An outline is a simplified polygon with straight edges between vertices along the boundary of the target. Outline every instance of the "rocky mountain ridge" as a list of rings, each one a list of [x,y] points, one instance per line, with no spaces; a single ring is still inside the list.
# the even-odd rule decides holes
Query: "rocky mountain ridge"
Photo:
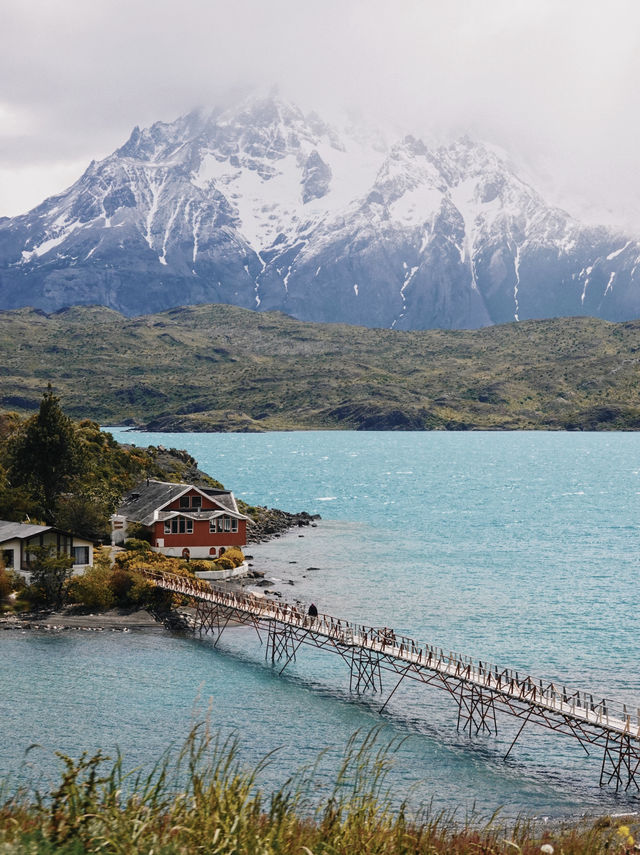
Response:
[[[258,310],[280,310],[298,319],[400,329],[471,328],[532,318],[586,315],[617,321],[640,317],[640,243],[635,237],[583,225],[562,210],[550,207],[516,172],[502,152],[466,137],[448,146],[430,148],[412,136],[389,145],[354,128],[339,130],[275,96],[248,99],[226,112],[195,111],[174,121],[134,130],[129,140],[109,157],[91,165],[74,185],[23,216],[0,220],[0,308],[35,307],[50,312],[73,304],[98,304],[134,316],[186,304],[225,303]]]

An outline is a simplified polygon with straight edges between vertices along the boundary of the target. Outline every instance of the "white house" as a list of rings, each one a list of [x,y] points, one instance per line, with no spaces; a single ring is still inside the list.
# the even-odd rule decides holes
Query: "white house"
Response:
[[[19,523],[0,520],[0,551],[5,567],[24,574],[29,574],[29,550],[38,547],[54,547],[58,554],[69,554],[74,559],[73,570],[78,572],[93,564],[93,542],[50,526]]]

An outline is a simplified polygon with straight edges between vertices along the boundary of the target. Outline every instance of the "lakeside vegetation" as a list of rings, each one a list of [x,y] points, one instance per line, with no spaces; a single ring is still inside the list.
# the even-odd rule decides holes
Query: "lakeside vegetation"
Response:
[[[110,517],[126,492],[143,478],[155,477],[161,480],[194,483],[204,486],[221,487],[220,483],[198,469],[195,459],[183,451],[153,447],[139,448],[121,446],[90,419],[75,423],[62,410],[58,398],[50,385],[41,400],[38,413],[25,419],[14,413],[0,414],[0,519],[20,523],[25,521],[50,525],[96,542],[110,542]],[[142,566],[155,566],[168,572],[194,575],[196,571],[231,569],[241,564],[244,558],[240,549],[230,549],[215,561],[187,562],[153,553],[142,527],[131,526],[127,549],[112,560],[109,549],[95,551],[95,564],[81,575],[71,578],[73,560],[70,555],[43,547],[30,547],[30,580],[28,585],[21,573],[6,570],[0,552],[0,612],[27,611],[37,608],[58,608],[69,603],[98,609],[119,608],[151,608],[157,611],[167,610],[172,604],[137,571]],[[273,512],[242,504],[243,509],[259,522]]]
[[[356,733],[346,746],[326,796],[319,801],[314,794],[314,763],[297,773],[275,793],[264,792],[259,780],[266,765],[277,761],[277,751],[249,769],[239,761],[237,740],[214,738],[206,724],[196,725],[181,748],[169,749],[152,767],[128,770],[121,755],[112,761],[101,752],[75,760],[62,754],[60,780],[46,792],[0,789],[0,852],[10,855],[79,855],[98,852],[107,855],[180,855],[392,855],[540,855],[621,855],[633,852],[639,823],[637,816],[598,819],[555,828],[523,820],[507,823],[494,816],[489,822],[451,814],[434,814],[427,808],[414,812],[392,787],[388,777],[399,742],[384,743],[379,728],[367,734]]]
[[[26,418],[15,412],[0,412],[0,519],[18,522],[29,521],[58,527],[97,542],[110,539],[110,517],[126,492],[146,477],[175,482],[186,481],[204,486],[221,487],[220,483],[198,469],[195,459],[184,451],[153,447],[141,448],[120,445],[95,422],[88,419],[75,422],[62,410],[59,399],[50,385],[43,395],[41,387],[37,413]]]
[[[409,332],[299,322],[279,313],[259,313],[223,305],[180,308],[131,320],[102,307],[73,307],[49,316],[32,309],[0,312],[0,335],[2,388],[1,407],[27,413],[37,409],[43,385],[52,380],[70,416],[112,424],[129,423],[157,430],[198,431],[248,431],[298,429],[506,429],[635,430],[640,428],[640,321],[615,324],[591,318],[564,318],[516,323],[470,331],[433,330]]]

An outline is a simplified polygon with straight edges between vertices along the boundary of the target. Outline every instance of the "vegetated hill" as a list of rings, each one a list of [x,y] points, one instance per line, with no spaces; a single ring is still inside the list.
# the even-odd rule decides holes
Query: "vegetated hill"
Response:
[[[0,219],[0,308],[34,306],[50,312],[71,304],[102,304],[132,316],[187,304],[225,303],[263,311],[280,310],[299,319],[401,329],[474,328],[514,320],[583,315],[621,321],[640,316],[640,242],[638,236],[585,225],[548,203],[520,177],[505,154],[469,136],[436,148],[410,136],[388,145],[379,134],[353,126],[335,127],[276,96],[247,98],[224,111],[195,111],[172,122],[134,130],[128,142],[103,160],[92,163],[74,185],[22,216]]]
[[[30,308],[0,313],[0,408],[26,411],[35,410],[48,380],[52,382],[70,416],[95,418],[104,424],[129,423],[159,430],[194,431],[251,431],[313,428],[426,430],[431,429],[640,429],[640,321],[615,324],[595,319],[577,318],[522,322],[470,331],[402,331],[304,323],[275,312],[260,314],[230,306],[212,305],[175,309],[131,320],[107,308],[72,307],[50,316]]]

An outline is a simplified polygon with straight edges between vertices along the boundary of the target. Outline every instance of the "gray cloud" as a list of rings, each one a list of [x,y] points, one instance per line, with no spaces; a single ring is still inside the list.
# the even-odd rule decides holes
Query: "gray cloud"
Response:
[[[594,220],[632,223],[640,230],[640,172],[638,165],[640,118],[636,81],[640,78],[640,7],[635,0],[461,0],[296,0],[100,0],[5,0],[0,56],[0,214],[17,214],[63,186],[54,181],[71,181],[91,159],[104,156],[124,141],[134,125],[172,119],[197,105],[222,103],[249,86],[276,84],[302,106],[322,112],[356,106],[374,122],[440,140],[466,131],[504,147],[541,182],[550,199]]]

